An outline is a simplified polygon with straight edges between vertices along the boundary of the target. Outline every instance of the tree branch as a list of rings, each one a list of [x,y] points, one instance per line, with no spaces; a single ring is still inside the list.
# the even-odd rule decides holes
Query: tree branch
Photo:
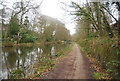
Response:
[[[113,17],[116,22],[118,22],[118,20],[112,15],[108,9],[103,6],[100,6],[105,10]]]

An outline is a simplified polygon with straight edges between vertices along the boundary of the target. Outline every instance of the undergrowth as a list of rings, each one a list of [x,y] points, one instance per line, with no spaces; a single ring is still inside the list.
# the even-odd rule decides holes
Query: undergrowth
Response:
[[[102,69],[103,68],[105,70],[105,74],[98,73],[94,73],[93,76],[97,78],[101,78],[101,76],[105,76],[112,77],[112,79],[120,79],[120,67],[119,69],[120,65],[120,59],[119,61],[120,53],[120,52],[117,39],[113,38],[89,38],[87,39],[81,40],[78,42],[80,46],[80,49],[83,51],[89,56],[95,59]]]

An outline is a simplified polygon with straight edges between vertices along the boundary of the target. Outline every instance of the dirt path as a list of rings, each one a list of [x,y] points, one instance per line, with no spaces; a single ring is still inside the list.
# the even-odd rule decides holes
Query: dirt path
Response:
[[[89,62],[85,55],[81,53],[77,44],[75,44],[72,50],[67,56],[62,59],[60,63],[56,65],[55,69],[52,70],[54,71],[49,72],[47,76],[47,79],[89,79],[93,78],[91,76],[91,71],[89,67],[90,67]]]

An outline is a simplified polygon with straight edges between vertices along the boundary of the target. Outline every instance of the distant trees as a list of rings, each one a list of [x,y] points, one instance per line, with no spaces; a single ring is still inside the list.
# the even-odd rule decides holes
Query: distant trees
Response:
[[[69,30],[67,28],[66,29],[64,24],[60,22],[57,27],[55,33],[55,39],[56,41],[63,40],[64,41],[72,39],[71,38]]]
[[[44,15],[41,15],[39,19],[38,17],[38,23],[36,24],[36,28],[40,34],[41,35],[41,39],[48,42],[51,41],[66,40],[70,39],[70,32],[66,29],[64,24],[58,20]]]

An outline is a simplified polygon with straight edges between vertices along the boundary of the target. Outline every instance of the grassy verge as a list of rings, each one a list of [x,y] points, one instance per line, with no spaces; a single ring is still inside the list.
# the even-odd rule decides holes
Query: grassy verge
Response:
[[[79,45],[81,50],[86,54],[87,54],[88,57],[92,65],[90,65],[94,68],[95,72],[93,73],[93,77],[99,79],[120,79],[119,77],[120,71],[120,69],[117,68],[120,67],[120,60],[119,62],[118,58],[120,55],[120,51],[117,43],[119,42],[114,38],[113,39],[107,38],[92,38],[90,39],[85,39],[78,42]]]

